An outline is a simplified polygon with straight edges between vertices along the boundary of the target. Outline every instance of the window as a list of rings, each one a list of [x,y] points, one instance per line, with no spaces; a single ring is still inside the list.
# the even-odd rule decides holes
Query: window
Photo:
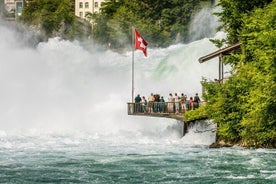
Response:
[[[79,17],[83,18],[83,12],[79,12]]]
[[[79,8],[83,8],[83,2],[80,2],[79,4]]]
[[[89,2],[85,2],[85,8],[89,8]]]
[[[98,2],[95,2],[95,8],[98,8]]]

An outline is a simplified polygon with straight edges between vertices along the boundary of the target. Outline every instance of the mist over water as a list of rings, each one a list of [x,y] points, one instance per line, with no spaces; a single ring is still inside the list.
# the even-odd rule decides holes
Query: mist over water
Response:
[[[189,28],[189,41],[193,41],[205,38],[213,37],[217,31],[217,29],[221,24],[218,19],[218,17],[213,14],[216,12],[220,12],[221,7],[217,6],[213,7],[205,7],[201,9],[198,13],[194,15],[192,22],[192,23]]]
[[[73,42],[62,40],[58,38],[51,39],[47,42],[40,42],[36,48],[25,46],[21,34],[1,24],[0,31],[0,45],[1,65],[0,70],[1,92],[1,102],[0,106],[1,114],[0,121],[2,130],[24,130],[37,129],[45,131],[52,131],[81,130],[104,133],[125,130],[136,131],[140,129],[162,129],[166,128],[174,120],[136,117],[127,116],[126,107],[126,102],[131,101],[131,52],[122,55],[108,50],[99,50],[95,47],[85,48],[77,41]],[[212,79],[217,77],[217,62],[211,62],[204,64],[197,63],[199,57],[216,49],[207,38],[187,44],[181,44],[162,49],[149,49],[147,59],[139,51],[135,51],[135,93],[148,97],[151,92],[162,94],[166,100],[170,92],[185,93],[192,97],[196,92],[202,93],[200,82],[202,75]]]
[[[195,124],[184,137],[181,136],[182,124],[171,119],[146,117],[128,116],[126,103],[131,101],[131,52],[120,54],[107,50],[101,50],[92,45],[86,46],[82,43],[76,41],[72,42],[54,38],[46,42],[38,43],[29,31],[19,32],[0,21],[0,182],[6,183],[158,183],[275,183],[276,175],[276,169],[275,150],[248,150],[236,147],[219,149],[209,149],[208,145],[215,141],[215,134],[211,129],[210,122],[203,124]],[[202,76],[208,79],[218,78],[218,60],[214,59],[202,64],[198,63],[198,58],[218,49],[210,43],[208,38],[201,38],[188,44],[180,44],[161,49],[148,49],[148,58],[144,57],[142,52],[135,51],[135,93],[148,97],[151,92],[162,94],[166,100],[170,92],[185,93],[189,96],[193,96],[197,92],[201,95],[201,84]],[[221,38],[225,37],[225,33],[219,32],[209,37]]]

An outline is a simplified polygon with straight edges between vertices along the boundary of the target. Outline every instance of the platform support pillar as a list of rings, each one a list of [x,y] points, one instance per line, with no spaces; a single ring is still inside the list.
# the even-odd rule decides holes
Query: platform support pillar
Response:
[[[187,132],[188,134],[188,123],[185,121],[183,121],[183,130],[182,134],[184,137]]]

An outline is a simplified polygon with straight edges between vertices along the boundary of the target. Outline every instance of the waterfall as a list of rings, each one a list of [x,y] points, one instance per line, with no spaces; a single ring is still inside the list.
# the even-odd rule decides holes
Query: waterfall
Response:
[[[100,50],[93,46],[86,48],[77,41],[67,41],[57,38],[53,38],[46,42],[41,42],[35,47],[30,47],[22,37],[28,36],[28,32],[23,34],[0,23],[0,79],[1,83],[0,88],[0,108],[1,114],[0,118],[1,130],[28,130],[32,129],[46,131],[66,131],[79,130],[105,134],[126,131],[138,132],[151,130],[156,131],[167,131],[167,127],[175,123],[174,120],[127,116],[126,103],[131,101],[131,53],[120,54],[107,50]],[[206,37],[187,44],[173,45],[167,48],[148,48],[148,58],[144,57],[142,52],[135,51],[135,93],[147,97],[152,93],[157,93],[167,98],[170,92],[184,93],[192,97],[196,93],[201,94],[201,84],[202,76],[212,80],[218,76],[217,61],[212,61],[199,65],[198,58],[217,49]],[[214,36],[221,37],[221,32]]]

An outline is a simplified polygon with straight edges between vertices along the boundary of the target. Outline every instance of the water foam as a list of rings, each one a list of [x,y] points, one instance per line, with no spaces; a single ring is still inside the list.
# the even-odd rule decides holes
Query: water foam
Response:
[[[161,134],[172,138],[180,139],[179,126],[175,120],[126,116],[126,102],[130,101],[131,95],[131,52],[122,55],[105,49],[100,51],[92,45],[89,50],[76,41],[72,42],[54,38],[46,42],[39,43],[35,48],[27,47],[22,43],[16,31],[1,25],[0,30],[0,48],[1,62],[0,60],[1,102],[0,106],[1,114],[0,120],[1,130],[6,131],[14,130],[19,131],[34,130],[34,132],[49,132],[86,131],[102,135],[122,132],[140,133],[140,137],[154,134],[157,138]],[[206,38],[187,44],[180,44],[161,49],[148,49],[149,57],[144,58],[141,52],[135,52],[135,93],[147,96],[152,92],[162,94],[166,99],[170,92],[185,93],[192,97],[196,92],[201,92],[200,82],[203,75],[213,79],[218,75],[214,68],[217,68],[217,61],[202,64],[198,64],[198,58],[216,49]]]

